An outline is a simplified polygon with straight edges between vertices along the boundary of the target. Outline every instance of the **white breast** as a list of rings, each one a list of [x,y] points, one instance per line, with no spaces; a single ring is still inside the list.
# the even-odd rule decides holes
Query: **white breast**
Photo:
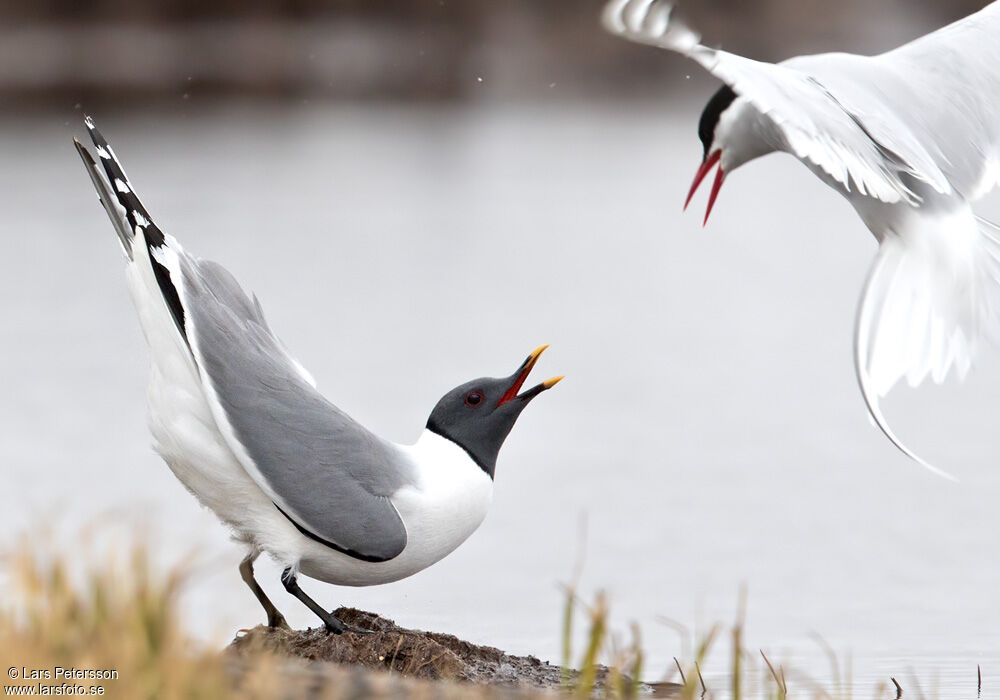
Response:
[[[415,485],[403,488],[390,498],[406,526],[407,543],[403,552],[392,560],[374,563],[357,560],[308,540],[299,569],[306,575],[335,584],[361,586],[390,582],[407,577],[435,563],[453,551],[477,529],[484,519],[492,501],[493,481],[457,444],[425,429],[415,445],[400,448],[403,454],[413,461],[418,479]]]
[[[280,561],[292,565],[299,559],[303,537],[245,472],[225,443],[203,394],[197,369],[164,301],[148,261],[145,245],[137,236],[134,259],[126,269],[127,282],[150,352],[150,373],[147,391],[148,420],[155,448],[185,487],[232,529],[238,538],[270,552]]]
[[[416,444],[406,449],[417,466],[418,484],[402,488],[392,499],[407,528],[408,540],[406,551],[419,560],[427,560],[426,566],[444,557],[471,535],[483,521],[492,501],[493,481],[471,458],[464,450],[453,442],[426,429]]]

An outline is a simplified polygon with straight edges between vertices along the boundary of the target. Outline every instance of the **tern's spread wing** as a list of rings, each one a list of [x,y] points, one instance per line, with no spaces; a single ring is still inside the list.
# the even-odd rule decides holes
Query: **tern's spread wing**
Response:
[[[609,0],[602,20],[609,31],[634,41],[672,50],[695,60],[753,104],[760,113],[770,119],[781,133],[791,153],[814,164],[847,189],[852,189],[890,203],[902,201],[916,203],[919,199],[906,182],[907,176],[926,183],[938,192],[951,193],[950,185],[933,158],[898,120],[889,119],[865,121],[813,75],[790,66],[760,62],[701,45],[698,35],[671,17],[671,5],[660,0]]]
[[[798,57],[783,63],[815,77],[867,126],[881,123],[896,124],[895,132],[911,134],[932,156],[954,190],[968,201],[978,199],[994,188],[1000,176],[1000,3],[993,3],[981,11],[893,50],[871,58],[844,54],[828,54]]]
[[[130,252],[139,232],[149,254],[135,255],[136,263],[152,264],[166,303],[197,364],[205,394],[220,432],[248,474],[303,534],[354,557],[368,561],[386,561],[402,553],[407,541],[406,528],[389,497],[414,480],[409,461],[391,444],[378,438],[323,398],[315,388],[310,376],[289,354],[267,325],[258,303],[246,295],[233,277],[222,266],[190,257],[173,238],[160,232],[139,200],[109,145],[88,119],[88,127],[111,187],[97,187],[108,214],[123,217],[123,246]],[[101,179],[88,152],[78,145],[92,178]],[[124,214],[106,200],[112,190]]]
[[[922,142],[935,145],[943,158],[942,167],[954,187],[967,199],[977,199],[991,190],[1000,180],[1000,3],[995,2],[976,13],[875,58],[896,81],[878,80],[879,85],[906,118]]]

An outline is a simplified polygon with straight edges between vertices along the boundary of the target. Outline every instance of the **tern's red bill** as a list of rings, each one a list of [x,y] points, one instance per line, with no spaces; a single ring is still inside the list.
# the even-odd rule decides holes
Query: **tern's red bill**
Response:
[[[719,163],[721,156],[721,150],[716,150],[703,160],[696,173],[684,205],[684,210],[686,210],[691,200],[702,182],[714,166]],[[713,183],[703,224],[705,225],[712,210],[725,177],[725,173],[720,165]]]

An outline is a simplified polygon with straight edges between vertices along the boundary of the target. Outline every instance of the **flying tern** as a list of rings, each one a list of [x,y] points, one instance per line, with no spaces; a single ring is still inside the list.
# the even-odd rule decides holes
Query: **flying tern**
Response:
[[[717,165],[705,215],[706,222],[725,179],[735,169],[768,153],[783,152],[795,156],[825,183],[847,198],[880,244],[863,289],[856,316],[854,361],[859,385],[871,418],[898,449],[933,471],[948,476],[919,457],[892,432],[878,403],[902,378],[915,387],[928,378],[940,384],[951,372],[964,379],[983,341],[995,339],[1000,309],[1000,235],[996,226],[976,216],[971,205],[994,188],[1000,175],[1000,2],[898,48],[875,56],[833,53],[795,57],[773,65],[702,45],[697,34],[672,16],[671,4],[657,0],[612,0],[604,7],[603,24],[610,32],[627,39],[680,53],[694,60],[724,83],[706,104],[697,127],[704,155],[687,197],[685,209],[701,183]]]

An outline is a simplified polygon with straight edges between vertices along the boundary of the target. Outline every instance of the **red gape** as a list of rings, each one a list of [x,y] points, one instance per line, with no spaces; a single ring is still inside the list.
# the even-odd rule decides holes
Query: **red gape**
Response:
[[[549,345],[545,345],[538,348],[532,352],[522,366],[514,382],[507,390],[499,400],[496,407],[498,407],[516,398],[525,381],[541,354]]]

